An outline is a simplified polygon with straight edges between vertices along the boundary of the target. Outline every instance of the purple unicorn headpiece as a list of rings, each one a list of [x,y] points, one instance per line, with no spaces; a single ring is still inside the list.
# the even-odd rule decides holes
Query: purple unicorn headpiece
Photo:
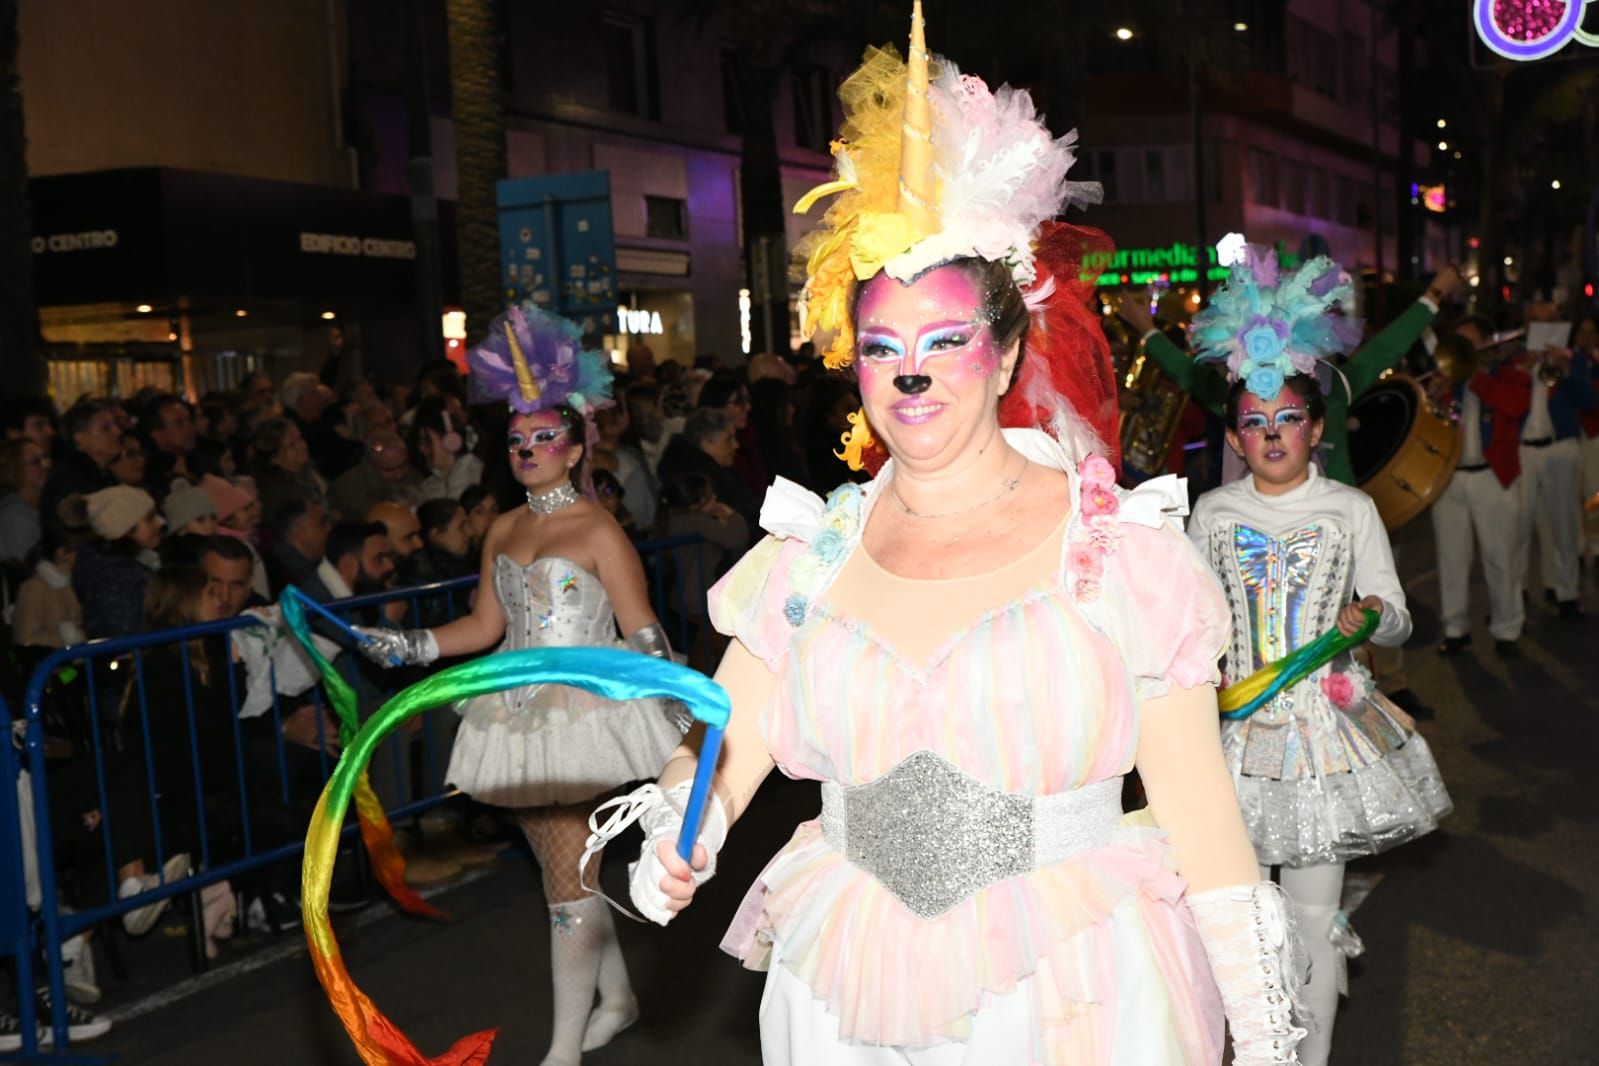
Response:
[[[581,333],[574,322],[527,303],[510,307],[493,321],[486,337],[469,351],[469,398],[474,404],[504,399],[514,411],[526,414],[568,403],[587,419],[598,409],[611,405],[612,374],[603,353],[583,350]]]

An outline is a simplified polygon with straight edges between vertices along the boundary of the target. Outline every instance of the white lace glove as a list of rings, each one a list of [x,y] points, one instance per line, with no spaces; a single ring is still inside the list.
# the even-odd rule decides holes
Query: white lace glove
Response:
[[[692,789],[692,780],[684,780],[664,793],[656,784],[645,784],[628,795],[600,805],[589,818],[591,830],[579,868],[581,879],[591,858],[636,821],[646,836],[638,859],[629,865],[630,897],[641,915],[663,927],[676,915],[666,907],[669,901],[659,884],[667,874],[656,850],[662,840],[675,848],[683,823],[683,812]],[[716,857],[726,840],[728,820],[726,811],[713,789],[708,798],[697,842],[706,849],[707,866],[692,873],[695,886],[705,884],[715,873]]]
[[[403,665],[428,665],[440,658],[438,644],[430,629],[397,630],[384,628],[353,626],[352,630],[363,638],[357,647],[365,657],[381,666],[388,667]]]
[[[1291,904],[1274,882],[1236,886],[1190,895],[1187,901],[1210,962],[1232,1035],[1235,1066],[1299,1063],[1296,1048],[1307,1032],[1293,1021],[1307,1016],[1299,999],[1299,980],[1302,952],[1292,920]]]

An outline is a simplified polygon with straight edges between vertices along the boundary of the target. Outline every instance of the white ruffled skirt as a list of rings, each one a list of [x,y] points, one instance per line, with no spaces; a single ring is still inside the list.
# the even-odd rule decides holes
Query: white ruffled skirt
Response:
[[[541,685],[478,697],[456,705],[461,722],[452,751],[446,781],[481,803],[510,808],[573,804],[595,798],[627,783],[655,778],[681,740],[681,734],[668,718],[659,700],[611,701],[579,688],[560,685]]]

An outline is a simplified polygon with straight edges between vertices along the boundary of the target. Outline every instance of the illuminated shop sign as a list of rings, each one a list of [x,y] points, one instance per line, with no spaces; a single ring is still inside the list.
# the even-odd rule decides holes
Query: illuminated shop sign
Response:
[[[413,241],[302,231],[299,235],[299,248],[304,253],[349,256],[362,256],[370,258],[411,260],[416,257],[416,247]]]
[[[1198,248],[1194,245],[1175,241],[1169,246],[1142,248],[1138,247],[1118,249],[1113,253],[1090,253],[1083,260],[1083,280],[1094,279],[1097,286],[1142,285],[1158,283],[1182,284],[1197,282],[1199,278]],[[1219,263],[1216,247],[1206,248],[1205,276],[1210,281],[1224,281],[1228,276],[1228,267]],[[1288,269],[1298,265],[1300,257],[1284,248],[1279,241],[1277,253],[1279,263]]]
[[[34,254],[78,252],[76,251],[111,249],[117,247],[120,238],[117,230],[108,228],[74,233],[63,233],[35,236],[31,238],[31,247]]]
[[[666,332],[659,311],[635,310],[625,305],[619,305],[617,309],[618,328],[622,333],[637,335],[662,335]]]
[[[1544,58],[1560,50],[1574,39],[1590,47],[1599,47],[1599,36],[1585,31],[1582,26],[1587,0],[1473,0],[1473,19],[1478,36],[1487,47],[1499,55],[1515,61],[1531,61]]]
[[[1092,253],[1084,258],[1084,278],[1096,275],[1096,286],[1112,286],[1130,284],[1147,284],[1164,281],[1178,284],[1197,281],[1199,277],[1198,248],[1194,245],[1174,241],[1170,246],[1147,248],[1121,248],[1112,253]],[[1217,264],[1216,251],[1207,248],[1207,277],[1211,280],[1224,280],[1228,269]]]

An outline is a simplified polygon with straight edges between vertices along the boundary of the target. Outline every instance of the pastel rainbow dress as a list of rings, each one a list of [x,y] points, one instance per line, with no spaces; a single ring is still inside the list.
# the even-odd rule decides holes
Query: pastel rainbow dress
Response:
[[[1083,791],[1111,795],[1113,828],[1095,845],[979,889],[930,915],[835,848],[822,819],[802,823],[751,888],[722,945],[751,968],[783,967],[835,1016],[844,1041],[915,1049],[962,1041],[995,999],[1025,997],[1032,1036],[1028,1063],[1144,1065],[1217,1062],[1221,1051],[1222,1011],[1206,957],[1183,901],[1185,887],[1164,834],[1138,815],[1119,816],[1121,779],[1133,765],[1142,701],[1178,687],[1213,683],[1228,623],[1220,589],[1164,510],[1181,497],[1174,477],[1121,499],[1119,520],[1099,523],[1077,508],[1065,524],[1058,556],[1046,559],[1031,590],[975,618],[923,662],[911,662],[870,626],[838,609],[831,585],[855,553],[865,521],[893,465],[871,485],[837,489],[827,504],[781,482],[768,497],[762,524],[783,534],[760,543],[711,592],[711,618],[775,673],[775,693],[759,718],[769,751],[785,775],[848,788],[895,776],[907,765],[946,763],[979,786],[1025,797],[1066,797]],[[1078,499],[1083,486],[1057,443],[1037,430],[1005,430],[1007,441],[1034,461],[1068,472]]]

